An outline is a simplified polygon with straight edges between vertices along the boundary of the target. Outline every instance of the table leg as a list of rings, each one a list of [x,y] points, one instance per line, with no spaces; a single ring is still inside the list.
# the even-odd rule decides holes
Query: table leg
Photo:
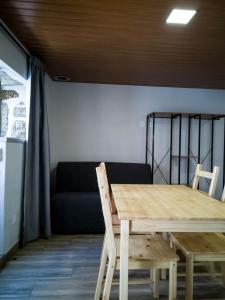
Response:
[[[119,299],[122,300],[127,300],[128,298],[128,266],[129,246],[129,221],[127,220],[121,220],[121,226],[120,245],[120,290]]]
[[[172,261],[170,262],[169,277],[169,300],[176,300],[177,288],[177,263],[176,261]]]
[[[186,296],[185,300],[193,300],[193,272],[194,264],[193,257],[192,255],[188,255],[186,258]]]

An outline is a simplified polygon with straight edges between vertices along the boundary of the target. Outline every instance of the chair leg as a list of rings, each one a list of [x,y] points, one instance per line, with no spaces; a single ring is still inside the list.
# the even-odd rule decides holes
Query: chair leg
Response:
[[[93,299],[98,300],[100,299],[101,292],[103,281],[104,275],[107,259],[107,252],[106,241],[106,237],[105,235],[104,239],[102,251],[100,265],[98,276],[97,285],[96,284],[95,298]]]
[[[170,262],[169,275],[169,300],[176,300],[177,288],[177,261],[172,261]]]
[[[150,269],[150,285],[155,282],[152,280],[154,279],[153,274],[153,269]]]
[[[111,288],[113,277],[115,266],[115,258],[110,257],[109,259],[107,271],[103,292],[103,295],[102,300],[109,300],[109,296],[110,294]]]
[[[215,266],[215,262],[209,262],[209,268],[211,275],[212,278],[216,278],[215,274],[216,272]]]
[[[161,269],[161,278],[162,280],[166,280],[167,278],[167,274],[166,269]],[[169,239],[169,234],[167,232],[163,232],[162,235],[162,236],[167,242]]]
[[[159,298],[159,269],[153,269],[152,271],[153,287],[153,295],[154,299]]]
[[[190,255],[186,257],[186,298],[184,299],[188,300],[192,300],[193,298],[193,260],[194,262],[193,257],[194,256]]]
[[[225,262],[222,262],[221,264],[222,278],[223,285],[225,288]]]

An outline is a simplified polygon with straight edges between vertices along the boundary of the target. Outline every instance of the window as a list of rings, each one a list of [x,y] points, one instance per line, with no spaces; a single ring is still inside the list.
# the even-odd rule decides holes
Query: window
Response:
[[[25,140],[27,138],[28,120],[29,107],[27,81],[21,76],[0,60],[0,137],[7,137],[21,139]]]

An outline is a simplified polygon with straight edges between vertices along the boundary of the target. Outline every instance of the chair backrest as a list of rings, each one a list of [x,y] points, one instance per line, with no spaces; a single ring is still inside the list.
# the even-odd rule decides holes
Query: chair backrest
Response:
[[[116,249],[115,238],[113,230],[112,219],[112,215],[111,211],[110,202],[108,198],[107,200],[108,195],[107,191],[104,185],[104,177],[103,172],[101,167],[97,167],[96,169],[97,179],[100,195],[101,202],[104,220],[105,224],[106,232],[106,239],[107,249],[109,257],[112,255],[115,257],[116,255]]]
[[[110,192],[110,188],[109,186],[107,174],[106,167],[104,162],[103,161],[100,165],[102,171],[103,181],[104,186],[106,190],[107,195],[107,199],[109,202],[110,207],[112,214],[116,214],[117,212],[117,211],[114,200],[112,193]]]
[[[215,193],[217,183],[219,174],[220,168],[217,166],[214,167],[213,172],[207,172],[202,170],[202,166],[201,164],[197,164],[194,178],[192,188],[197,190],[199,185],[199,182],[200,178],[205,178],[211,180],[211,181],[208,194],[211,197],[213,197]]]
[[[225,185],[223,191],[221,201],[225,202]]]

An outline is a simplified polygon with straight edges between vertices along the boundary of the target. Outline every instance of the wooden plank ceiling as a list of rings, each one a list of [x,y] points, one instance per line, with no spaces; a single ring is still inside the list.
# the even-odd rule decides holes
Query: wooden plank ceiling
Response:
[[[82,82],[143,85],[206,88],[225,88],[225,0],[125,0],[8,0],[1,2],[0,16],[3,20],[26,47],[35,55],[41,58],[44,62],[48,72],[53,79],[57,74],[71,77],[72,81]],[[197,13],[189,25],[169,25],[165,23],[167,17],[173,8],[184,8],[197,9]]]

